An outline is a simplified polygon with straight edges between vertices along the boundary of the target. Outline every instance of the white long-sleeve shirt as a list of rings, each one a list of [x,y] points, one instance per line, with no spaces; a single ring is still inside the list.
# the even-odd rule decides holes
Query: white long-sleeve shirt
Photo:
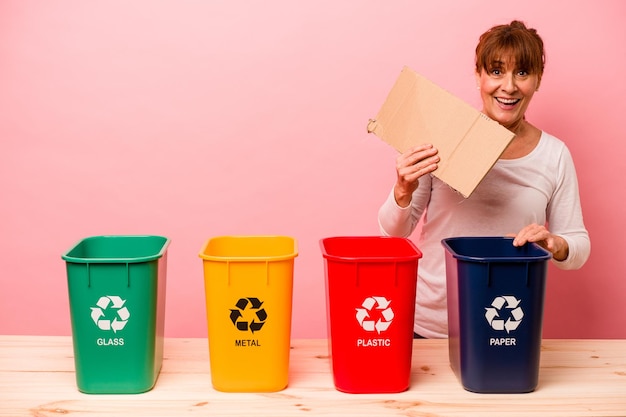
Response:
[[[552,261],[561,269],[578,269],[586,262],[590,253],[590,240],[583,221],[576,172],[570,152],[562,141],[542,131],[539,143],[531,153],[518,159],[499,159],[467,200],[436,177],[427,175],[420,178],[419,187],[413,194],[411,204],[405,208],[398,207],[392,191],[380,209],[378,218],[382,235],[410,237],[423,215],[422,231],[417,245],[423,255],[419,262],[414,329],[416,333],[429,338],[447,338],[447,309],[445,263],[445,250],[440,242],[443,238],[466,236],[503,236],[510,233],[515,234],[524,227],[532,223],[545,224],[551,232],[564,238],[569,246],[569,256],[563,261]]]

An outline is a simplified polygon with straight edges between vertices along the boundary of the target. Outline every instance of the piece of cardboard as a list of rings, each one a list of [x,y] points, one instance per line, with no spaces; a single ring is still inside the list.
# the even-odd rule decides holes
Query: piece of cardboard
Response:
[[[498,123],[417,73],[408,67],[404,67],[375,119],[369,121],[367,129],[402,153],[414,146],[426,143],[432,144],[437,148],[440,160],[438,169],[432,174],[468,198],[500,156],[515,135]]]

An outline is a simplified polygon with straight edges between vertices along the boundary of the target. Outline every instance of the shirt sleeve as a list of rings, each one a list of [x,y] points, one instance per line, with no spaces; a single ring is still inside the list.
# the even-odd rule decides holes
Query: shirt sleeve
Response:
[[[572,157],[567,147],[563,146],[559,159],[556,182],[556,188],[547,208],[548,227],[551,232],[565,239],[569,247],[568,257],[562,261],[554,260],[554,264],[561,269],[571,270],[581,268],[588,259],[590,255],[591,248],[589,236],[584,224],[580,199],[577,175]]]
[[[430,197],[432,177],[429,174],[420,178],[420,182],[418,188],[413,194],[411,202],[408,206],[404,208],[399,206],[395,200],[393,188],[380,208],[378,214],[379,227],[381,234],[386,236],[409,237],[416,228],[419,221],[427,206]]]

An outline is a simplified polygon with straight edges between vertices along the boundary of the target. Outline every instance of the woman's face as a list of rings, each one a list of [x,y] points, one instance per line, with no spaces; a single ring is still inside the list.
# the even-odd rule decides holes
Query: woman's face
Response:
[[[483,103],[483,113],[506,127],[514,130],[521,122],[532,98],[540,83],[539,76],[527,72],[523,69],[517,68],[513,60],[509,59],[502,62],[495,63],[489,70],[482,69],[480,73],[475,74]]]

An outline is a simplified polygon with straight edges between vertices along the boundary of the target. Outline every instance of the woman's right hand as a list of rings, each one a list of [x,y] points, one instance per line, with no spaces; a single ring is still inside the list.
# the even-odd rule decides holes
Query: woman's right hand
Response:
[[[419,178],[436,170],[440,159],[437,153],[439,151],[430,144],[423,144],[409,149],[398,157],[396,161],[397,181],[394,187],[394,196],[397,204],[401,207],[407,207],[411,201],[413,192],[418,188],[419,182]]]

